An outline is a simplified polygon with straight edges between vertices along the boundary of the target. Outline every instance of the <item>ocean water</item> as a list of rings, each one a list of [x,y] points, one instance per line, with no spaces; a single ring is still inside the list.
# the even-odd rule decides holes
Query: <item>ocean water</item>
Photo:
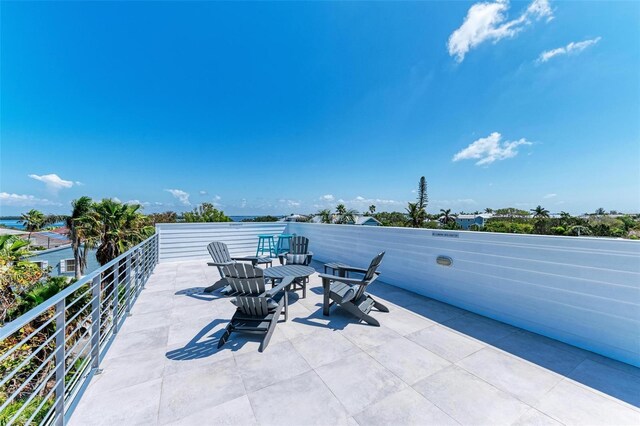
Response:
[[[25,226],[20,223],[20,220],[10,219],[0,219],[0,225],[7,227],[14,228],[12,229],[24,230]],[[51,225],[49,226],[57,227],[64,226],[64,222],[58,222]]]
[[[235,222],[240,222],[244,219],[253,219],[258,216],[228,216]]]

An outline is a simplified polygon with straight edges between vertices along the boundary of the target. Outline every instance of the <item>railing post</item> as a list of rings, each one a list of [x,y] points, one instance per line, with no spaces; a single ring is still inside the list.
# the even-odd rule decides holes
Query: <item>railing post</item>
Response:
[[[100,310],[101,304],[100,298],[101,292],[101,274],[97,274],[92,281],[92,309],[91,313],[92,319],[91,342],[91,356],[92,370],[93,368],[96,375],[102,372],[99,368],[100,344],[101,324],[101,314]]]
[[[119,308],[119,290],[120,262],[119,260],[115,266],[115,272],[113,278],[113,299],[112,303],[113,317],[113,333],[117,334],[119,327],[119,314],[118,316]]]
[[[55,354],[55,417],[55,424],[59,426],[64,425],[65,411],[64,403],[65,385],[65,342],[66,326],[65,328],[66,317],[65,313],[66,307],[65,299],[61,299],[55,306],[56,322],[56,334],[55,343],[56,347]]]
[[[136,276],[137,280],[136,285],[136,295],[140,295],[139,294],[143,288],[144,289],[145,284],[144,273],[144,267],[143,262],[145,262],[144,251],[142,247],[138,251],[138,261],[136,267]]]
[[[126,259],[126,281],[125,290],[126,302],[125,300],[126,306],[126,315],[131,316],[130,310],[131,308],[131,278],[132,280],[131,273],[131,260],[132,254],[129,254]]]

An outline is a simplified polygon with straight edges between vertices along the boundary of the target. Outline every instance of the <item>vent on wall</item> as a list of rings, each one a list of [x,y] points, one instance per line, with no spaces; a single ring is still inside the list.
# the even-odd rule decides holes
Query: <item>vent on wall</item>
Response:
[[[452,263],[453,263],[451,258],[446,256],[438,256],[436,260],[437,263],[442,266],[446,266],[448,267],[452,265]]]

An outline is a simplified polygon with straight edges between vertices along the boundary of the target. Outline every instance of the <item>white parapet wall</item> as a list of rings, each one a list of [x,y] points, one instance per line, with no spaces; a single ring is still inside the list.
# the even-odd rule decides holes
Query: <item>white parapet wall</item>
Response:
[[[385,251],[386,255],[380,269],[385,282],[459,307],[640,367],[640,242],[607,238],[565,237],[399,228],[297,223],[290,223],[286,232],[307,236],[315,259],[322,262],[337,261],[365,267],[377,252]],[[438,255],[452,259],[451,267],[437,264]]]
[[[263,234],[276,236],[284,232],[287,224],[283,222],[263,223],[241,222],[228,222],[224,223],[178,223],[156,224],[156,231],[159,235],[159,262],[182,261],[200,259],[210,259],[206,247],[211,241],[221,241],[226,243],[232,256],[242,256],[255,255],[258,242],[258,235]]]

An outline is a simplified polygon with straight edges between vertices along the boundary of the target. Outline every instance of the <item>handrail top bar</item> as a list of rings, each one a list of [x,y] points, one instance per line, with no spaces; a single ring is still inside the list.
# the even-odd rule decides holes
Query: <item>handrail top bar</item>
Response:
[[[7,338],[26,325],[35,318],[41,315],[46,311],[76,291],[81,287],[109,268],[114,265],[151,240],[158,237],[158,234],[156,233],[103,266],[85,276],[71,286],[53,296],[24,314],[12,321],[0,327],[0,340]]]

